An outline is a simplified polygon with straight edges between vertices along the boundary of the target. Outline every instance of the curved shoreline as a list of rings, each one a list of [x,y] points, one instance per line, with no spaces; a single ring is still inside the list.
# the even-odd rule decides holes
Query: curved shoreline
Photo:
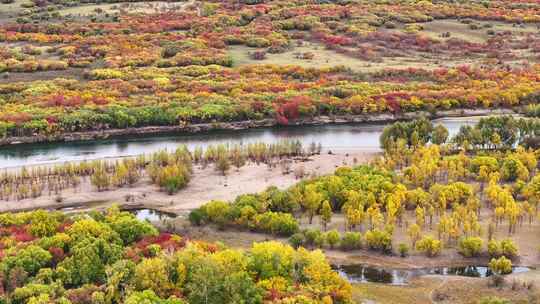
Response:
[[[212,131],[235,130],[240,130],[275,127],[279,125],[276,119],[270,118],[265,119],[230,122],[222,122],[195,124],[180,126],[152,126],[133,128],[63,133],[48,136],[44,135],[25,136],[17,137],[8,137],[0,139],[0,146],[19,145],[40,143],[69,142],[100,140],[125,136],[142,135],[154,135],[172,133],[199,133]],[[290,123],[286,126],[300,126],[359,123],[387,123],[406,120],[410,120],[422,117],[434,119],[457,117],[472,117],[492,115],[506,115],[519,114],[523,112],[521,108],[508,109],[504,108],[497,109],[460,109],[444,111],[433,113],[423,111],[394,114],[387,113],[375,114],[349,115],[321,116],[310,118],[304,118],[298,119]]]

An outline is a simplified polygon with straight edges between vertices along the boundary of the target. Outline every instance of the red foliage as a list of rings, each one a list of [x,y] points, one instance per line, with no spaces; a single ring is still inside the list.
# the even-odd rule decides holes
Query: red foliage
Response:
[[[171,251],[175,251],[185,246],[185,242],[183,239],[179,241],[174,238],[172,238],[172,234],[168,233],[162,233],[159,235],[154,237],[152,236],[146,237],[141,240],[135,244],[135,248],[142,252],[146,256],[148,255],[147,246],[154,244],[160,245],[163,250]]]
[[[23,226],[12,226],[9,228],[10,232],[10,233],[17,242],[21,243],[33,241],[35,238],[27,231],[27,227]]]
[[[54,247],[50,247],[48,251],[50,252],[53,258],[52,260],[55,265],[62,261],[65,257],[65,253],[63,249],[62,248]]]
[[[11,113],[5,114],[1,116],[0,120],[12,122],[18,125],[22,124],[31,120],[32,116],[30,114],[23,112],[19,112],[21,113]]]
[[[308,106],[312,104],[312,102],[310,98],[306,96],[296,96],[289,100],[279,99],[275,105],[276,118],[279,124],[283,125],[287,125],[290,120],[298,119],[300,115],[300,106]]]

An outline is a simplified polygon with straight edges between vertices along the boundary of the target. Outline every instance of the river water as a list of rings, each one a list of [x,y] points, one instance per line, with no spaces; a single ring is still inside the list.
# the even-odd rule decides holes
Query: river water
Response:
[[[239,143],[262,142],[270,143],[285,139],[298,139],[306,146],[313,142],[321,143],[324,149],[333,151],[346,150],[351,150],[373,152],[380,151],[379,137],[386,124],[343,124],[339,125],[304,126],[252,129],[236,131],[214,131],[206,133],[188,134],[176,134],[145,136],[135,136],[92,141],[28,144],[0,147],[0,168],[47,164],[58,162],[89,160],[93,159],[132,156],[151,153],[163,149],[175,150],[179,145],[186,144],[190,149],[199,146],[203,147],[223,143]],[[451,136],[457,133],[461,125],[471,125],[477,122],[481,117],[466,117],[462,118],[446,118],[433,121],[442,124],[447,127]]]
[[[334,266],[340,275],[352,283],[381,283],[395,285],[406,285],[412,278],[428,275],[457,276],[475,277],[479,278],[492,276],[493,274],[490,269],[484,265],[474,265],[450,267],[437,267],[417,269],[398,269],[374,267],[358,264],[360,265],[348,265]],[[512,273],[522,273],[531,270],[527,267],[512,267]]]

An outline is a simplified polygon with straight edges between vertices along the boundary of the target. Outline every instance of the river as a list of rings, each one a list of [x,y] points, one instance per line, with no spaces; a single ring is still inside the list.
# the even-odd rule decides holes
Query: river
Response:
[[[346,150],[351,150],[373,152],[380,151],[379,137],[386,124],[342,124],[340,125],[303,126],[252,129],[233,131],[214,131],[206,133],[188,134],[170,134],[147,136],[135,136],[93,141],[46,143],[5,146],[0,148],[0,168],[48,164],[58,162],[75,161],[132,156],[151,153],[163,149],[173,150],[180,145],[184,144],[191,148],[199,146],[204,147],[208,145],[223,143],[276,142],[283,139],[298,139],[306,146],[313,142],[321,143],[324,149],[333,151]],[[451,136],[457,133],[461,125],[471,125],[477,122],[481,117],[448,118],[438,119],[434,121],[447,127]]]

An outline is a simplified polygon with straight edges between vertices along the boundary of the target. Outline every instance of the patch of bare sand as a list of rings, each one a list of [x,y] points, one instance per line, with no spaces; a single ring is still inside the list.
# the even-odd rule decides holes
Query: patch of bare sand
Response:
[[[18,201],[6,201],[0,204],[0,212],[30,210],[40,208],[58,209],[68,207],[83,207],[87,205],[92,208],[98,207],[97,201],[104,206],[114,203],[130,206],[143,206],[149,208],[155,208],[179,214],[185,213],[211,200],[232,200],[239,194],[259,192],[270,186],[285,188],[299,181],[292,174],[282,175],[280,168],[268,169],[268,165],[249,163],[238,171],[232,167],[227,177],[219,174],[212,164],[206,168],[195,167],[193,176],[188,186],[174,195],[168,195],[150,183],[146,175],[137,183],[133,187],[117,188],[106,191],[98,192],[90,183],[88,178],[82,180],[81,185],[76,189],[67,189],[59,195],[44,195],[35,199],[31,198]],[[313,156],[307,162],[295,161],[292,165],[292,170],[303,165],[306,173],[321,175],[332,173],[337,167],[345,165],[352,165],[355,158],[358,164],[366,162],[377,154],[365,152],[341,152],[333,154],[325,154]],[[131,197],[128,202],[127,197]]]

